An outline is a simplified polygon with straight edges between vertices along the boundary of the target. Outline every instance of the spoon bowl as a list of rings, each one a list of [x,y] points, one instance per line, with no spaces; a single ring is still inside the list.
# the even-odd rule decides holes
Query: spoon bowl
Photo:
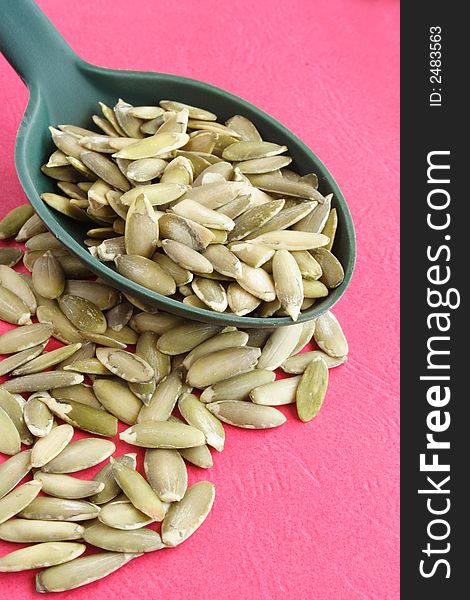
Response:
[[[15,149],[15,163],[20,182],[30,203],[50,231],[97,276],[148,304],[155,304],[159,309],[191,319],[217,324],[251,328],[270,328],[293,323],[289,317],[262,318],[215,312],[190,306],[172,298],[166,297],[132,282],[92,256],[84,244],[87,227],[49,208],[40,198],[41,192],[56,191],[55,182],[41,173],[40,169],[54,149],[47,126],[69,123],[91,129],[95,128],[90,116],[96,112],[98,100],[112,106],[121,98],[134,105],[148,105],[163,99],[170,99],[205,108],[217,114],[219,123],[238,113],[253,121],[265,140],[287,146],[293,159],[292,167],[302,174],[314,172],[319,176],[319,190],[325,195],[333,192],[332,206],[338,211],[338,226],[334,250],[345,271],[345,278],[341,285],[300,315],[298,322],[314,319],[332,307],[341,297],[349,284],[355,264],[356,245],[354,228],[350,212],[342,193],[331,174],[316,155],[295,135],[272,117],[248,102],[226,91],[196,80],[168,74],[107,69],[87,63],[74,53],[52,24],[32,0],[0,0],[2,18],[0,22],[0,49],[30,89],[29,101],[18,132]]]

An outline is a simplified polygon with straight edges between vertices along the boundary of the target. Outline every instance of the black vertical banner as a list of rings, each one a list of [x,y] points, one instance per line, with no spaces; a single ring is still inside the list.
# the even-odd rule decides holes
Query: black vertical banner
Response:
[[[470,193],[466,183],[470,170],[468,89],[469,85],[470,31],[458,3],[431,0],[423,3],[405,2],[401,5],[401,375],[401,598],[408,600],[460,599],[470,597],[468,582],[470,571],[468,548],[470,494],[468,462],[470,458],[470,373],[469,348],[470,320],[467,302],[470,272]]]

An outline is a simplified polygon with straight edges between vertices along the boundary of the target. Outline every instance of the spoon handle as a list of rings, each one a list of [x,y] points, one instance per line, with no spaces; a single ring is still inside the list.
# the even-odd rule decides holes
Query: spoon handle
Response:
[[[50,21],[33,0],[0,0],[0,50],[7,60],[30,89],[60,81],[66,81],[66,76],[73,64],[81,60],[73,51]]]

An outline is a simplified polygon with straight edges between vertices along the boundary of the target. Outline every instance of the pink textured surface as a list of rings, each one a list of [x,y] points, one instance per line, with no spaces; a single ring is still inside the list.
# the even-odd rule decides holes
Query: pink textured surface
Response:
[[[299,422],[292,407],[285,410],[290,419],[283,427],[265,434],[228,428],[226,449],[210,471],[190,469],[191,481],[208,479],[216,483],[217,495],[213,511],[201,529],[179,548],[141,557],[111,577],[66,595],[77,600],[89,597],[144,600],[233,599],[395,600],[399,597],[398,512],[398,384],[398,243],[398,110],[399,7],[398,0],[291,0],[243,0],[233,3],[210,0],[166,2],[103,0],[70,3],[59,0],[37,1],[77,52],[90,61],[107,67],[165,71],[207,81],[244,97],[283,122],[313,148],[334,174],[351,208],[358,235],[358,264],[348,292],[335,309],[350,342],[350,362],[332,372],[327,400],[318,418],[306,425]],[[28,98],[25,88],[4,60],[0,59],[0,104],[2,108],[1,196],[3,212],[25,200],[13,168],[14,136]],[[32,573],[0,575],[0,600],[35,598]],[[0,556],[12,548],[5,543],[0,543]]]

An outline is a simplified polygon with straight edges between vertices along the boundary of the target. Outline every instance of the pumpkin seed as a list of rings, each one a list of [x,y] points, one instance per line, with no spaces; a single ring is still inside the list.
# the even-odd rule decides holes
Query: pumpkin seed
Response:
[[[52,334],[55,338],[66,344],[80,343],[84,340],[81,334],[78,330],[64,314],[55,303],[50,305],[40,305],[37,310],[36,315],[40,323],[49,325],[52,329]]]
[[[148,405],[143,405],[137,418],[137,422],[141,423],[145,421],[166,421],[169,417],[175,406],[178,398],[182,390],[182,383],[180,374],[178,370],[174,370],[161,380],[157,386]]]
[[[31,314],[35,313],[37,306],[35,297],[29,286],[19,274],[11,268],[4,265],[0,265],[0,284],[6,289],[10,291],[22,300]]]
[[[247,399],[249,393],[255,388],[274,381],[276,375],[271,371],[255,369],[246,373],[241,374],[222,381],[220,381],[209,387],[205,388],[199,399],[205,403],[214,402],[220,400],[243,400]]]
[[[324,198],[319,200],[319,202],[312,212],[299,221],[293,226],[293,230],[298,231],[308,232],[316,234],[320,234],[324,228],[330,212],[332,193]]]
[[[330,239],[321,234],[302,232],[298,232],[291,230],[283,230],[281,231],[273,231],[260,235],[253,239],[254,243],[262,244],[267,246],[276,250],[283,249],[295,251],[313,249],[326,245]]]
[[[64,424],[54,428],[45,436],[37,440],[32,449],[31,460],[31,466],[35,468],[43,467],[45,465],[61,453],[61,452],[70,442],[74,434],[74,429],[68,424]]]
[[[247,333],[240,331],[228,331],[230,332],[221,333],[200,344],[184,357],[183,366],[187,369],[189,369],[195,361],[204,356],[213,352],[224,349],[246,346],[249,337]]]
[[[127,177],[140,183],[144,183],[161,176],[168,163],[166,161],[159,158],[144,158],[131,162],[127,170]]]
[[[0,464],[0,499],[10,492],[31,469],[31,450],[26,450],[15,455]]]
[[[162,503],[149,484],[139,472],[121,463],[111,460],[113,474],[119,486],[131,502],[136,508],[156,521],[162,521],[165,513]]]
[[[119,303],[119,292],[111,287],[100,282],[76,280],[68,279],[65,286],[65,293],[74,296],[78,296],[91,302],[103,311],[111,309]]]
[[[183,268],[176,263],[166,255],[157,253],[151,258],[155,262],[171,276],[174,280],[177,286],[184,285],[191,282],[193,278],[193,274],[188,270]]]
[[[348,344],[346,338],[338,321],[331,311],[328,311],[317,318],[314,336],[315,340],[318,345],[325,353],[334,358],[341,358],[347,356],[348,352]]]
[[[301,272],[295,259],[287,250],[277,250],[274,255],[272,265],[274,283],[277,297],[285,311],[289,314],[293,321],[297,321],[300,313],[304,295]]]
[[[8,239],[15,236],[25,224],[34,214],[33,208],[28,204],[16,207],[9,212],[7,214],[0,222],[0,240]]]
[[[170,331],[165,332],[158,340],[157,347],[162,353],[174,356],[191,351],[197,346],[208,339],[212,337],[221,331],[220,327],[215,326],[204,323],[186,323],[175,327]]]
[[[213,447],[220,452],[224,449],[225,431],[220,421],[209,412],[206,407],[197,397],[192,394],[183,394],[178,401],[178,409],[185,420],[191,425],[202,431],[205,437],[207,444]]]
[[[189,247],[177,241],[169,239],[164,239],[162,242],[162,246],[164,251],[172,260],[185,269],[198,272],[199,273],[211,273],[213,270],[213,266],[206,258],[196,251]]]
[[[243,428],[252,429],[264,429],[276,427],[281,425],[286,421],[286,417],[278,410],[269,406],[258,405],[242,401],[220,401],[207,404],[208,410],[214,414],[220,420],[228,424]]]
[[[163,295],[171,295],[175,293],[176,289],[176,283],[172,276],[155,262],[142,256],[136,255],[123,255],[115,258],[116,267],[119,273],[136,283]],[[163,240],[165,242],[170,240]]]
[[[81,343],[77,343],[62,347],[52,351],[44,353],[21,366],[11,373],[16,376],[37,373],[60,363],[75,354],[81,347]]]
[[[245,242],[235,242],[230,245],[230,251],[234,253],[238,258],[249,266],[255,268],[260,267],[270,260],[274,254],[274,250],[260,244],[249,243]]]
[[[152,368],[147,362],[137,355],[122,350],[110,348],[97,348],[96,355],[98,359],[107,369],[120,378],[130,382],[144,383],[150,380],[154,377],[154,372]]]
[[[222,156],[225,160],[236,161],[244,161],[253,159],[264,158],[281,154],[287,151],[287,147],[268,142],[258,141],[240,141],[230,145],[222,152]]]
[[[4,523],[14,516],[19,513],[33,501],[39,493],[43,484],[38,481],[30,481],[10,491],[7,495],[0,499],[0,524]]]
[[[109,412],[115,416],[121,421],[127,424],[131,425],[135,423],[142,407],[142,402],[129,390],[128,386],[121,382],[116,380],[106,379],[97,379],[93,385],[93,390],[98,400],[105,408]]]
[[[327,250],[331,251],[334,241],[338,224],[338,218],[336,208],[332,208],[329,213],[328,217],[322,229],[321,233],[327,236],[330,240],[325,247]]]
[[[53,193],[41,193],[41,199],[50,207],[66,216],[78,221],[88,223],[89,219],[87,215],[83,210],[72,204],[69,198]],[[80,176],[72,167],[55,167],[50,169],[40,168],[44,173],[50,177],[54,177],[55,176],[50,172],[60,170],[59,180],[75,182],[80,181]],[[64,176],[67,169],[71,169],[71,175],[65,176],[69,178],[67,180]]]
[[[271,157],[260,158],[248,160],[241,162],[236,165],[242,173],[251,174],[271,173],[272,172],[285,167],[291,163],[292,159],[286,156],[269,156]]]
[[[250,398],[254,404],[272,406],[279,406],[294,403],[296,400],[296,392],[301,377],[299,376],[277,380],[257,387],[250,392]]]
[[[65,166],[49,167],[43,164],[40,169],[43,174],[51,178],[59,181],[64,182],[76,183],[81,181],[82,177],[72,166]],[[42,198],[49,204],[49,199]],[[58,211],[62,212],[59,208]]]
[[[0,406],[0,452],[11,456],[20,452],[21,446],[21,442],[19,433],[12,420],[6,412]]]
[[[2,285],[0,285],[0,319],[12,324],[23,325],[31,323],[31,314],[26,304],[14,293]]]
[[[174,206],[173,205],[172,211],[179,216],[187,218],[208,228],[219,230],[232,231],[235,226],[234,221],[222,213],[216,211],[203,205],[195,200],[187,199],[183,199]]]
[[[146,421],[137,424],[126,430],[120,434],[120,439],[134,445],[149,448],[179,449],[203,445],[205,444],[205,438],[203,433],[195,427],[178,422],[168,422]]]
[[[202,389],[218,382],[251,370],[255,367],[261,354],[260,348],[244,347],[224,349],[205,355],[195,361],[191,366],[187,374],[186,380],[190,385]]]
[[[173,547],[183,542],[195,532],[202,524],[207,517],[212,507],[215,497],[215,488],[212,483],[203,481],[192,485],[186,492],[183,498],[180,502],[173,504],[168,511],[162,523],[162,538],[163,542],[166,546]]]
[[[327,389],[328,383],[328,368],[326,362],[320,357],[315,357],[309,364],[300,378],[296,394],[296,402],[298,417],[304,422],[308,422],[317,415],[323,403]]]
[[[322,273],[320,280],[328,289],[333,289],[339,286],[344,281],[344,271],[342,266],[338,259],[328,250],[325,248],[319,248],[312,250],[313,258],[321,265]]]
[[[12,267],[17,264],[23,255],[23,251],[19,248],[13,248],[0,248],[0,265],[4,265],[10,267]]]
[[[237,132],[243,141],[259,142],[263,141],[262,140],[261,136],[252,122],[245,117],[240,115],[235,115],[226,121],[226,125],[231,129]]]
[[[279,212],[269,221],[264,225],[246,237],[249,239],[274,231],[279,231],[284,230],[292,226],[311,213],[317,205],[317,201],[311,201],[297,202],[292,206],[288,206],[284,203],[284,208]]]
[[[310,252],[305,250],[301,251],[296,251],[290,252],[295,259],[300,270],[303,279],[310,280],[318,280],[322,275],[322,269],[320,265]]]
[[[82,383],[74,385],[54,388],[52,391],[52,396],[57,399],[73,400],[79,403],[87,405],[97,409],[102,409],[101,405],[94,394],[91,387]]]
[[[24,421],[23,412],[24,399],[20,396],[16,397],[11,394],[7,391],[0,389],[0,408],[2,408],[10,419],[17,430],[20,437],[20,441],[24,444],[29,445],[33,444],[33,439]]]
[[[302,324],[280,327],[273,331],[264,346],[258,361],[257,369],[263,369],[274,370],[280,366],[290,355],[297,344],[303,329]]]
[[[215,234],[209,229],[195,222],[171,213],[166,213],[159,220],[160,235],[161,239],[169,239],[180,243],[198,252],[202,251],[211,243],[215,240]]]
[[[133,313],[133,307],[129,302],[125,301],[114,306],[106,312],[106,318],[108,326],[111,330],[116,331],[121,331],[123,327],[127,325],[131,318]]]
[[[108,526],[102,523],[97,523],[85,529],[84,538],[85,541],[97,547],[116,552],[150,552],[164,548],[160,535],[156,532],[150,529],[144,527],[137,530],[123,531]]]
[[[239,283],[234,282],[229,284],[227,291],[227,296],[228,304],[232,312],[240,316],[246,315],[256,309],[262,301],[260,299],[243,288]]]
[[[58,566],[51,567],[39,573],[36,577],[36,591],[41,592],[55,592],[64,591],[77,588],[81,586],[98,580],[112,573],[120,568],[132,559],[136,558],[139,554],[122,553],[112,552],[102,552],[78,558]]]
[[[302,327],[302,331],[300,335],[299,339],[291,354],[294,355],[301,351],[308,343],[312,340],[315,329],[316,322],[315,320],[311,320],[303,323]]]
[[[83,382],[83,375],[75,373],[69,373],[62,371],[48,371],[50,372],[37,373],[14,378],[2,383],[1,387],[11,393],[17,393],[43,391],[52,389],[55,387],[60,387],[77,384]]]
[[[43,438],[49,434],[52,428],[54,420],[53,415],[47,406],[37,397],[30,397],[24,407],[24,420],[30,432],[35,436],[39,438]]]
[[[179,449],[178,451],[184,460],[198,467],[203,468],[211,468],[213,465],[212,455],[211,455],[210,451],[206,445],[202,445],[200,446],[183,449]]]
[[[17,234],[15,238],[16,242],[24,243],[32,237],[41,233],[45,233],[47,229],[43,223],[38,215],[35,213],[30,217],[28,218],[24,224],[20,229]],[[18,251],[18,248],[12,248],[8,249],[2,249],[5,250],[13,250]],[[68,186],[74,184],[67,184],[63,181],[62,185]]]
[[[237,241],[245,238],[268,222],[282,210],[285,202],[283,199],[279,199],[256,206],[248,210],[239,217],[235,222],[235,226],[228,236],[228,242]]]
[[[94,333],[101,334],[105,333],[107,326],[106,319],[103,313],[96,305],[85,298],[69,294],[65,294],[59,298],[59,306],[62,311],[75,327]]]
[[[96,465],[105,460],[112,455],[116,448],[113,442],[106,440],[91,438],[85,438],[71,442],[56,457],[43,466],[42,470],[47,473],[58,474],[71,473],[87,469]],[[91,492],[91,494],[99,492]]]
[[[311,361],[318,357],[322,358],[330,369],[342,364],[347,360],[346,356],[334,358],[323,352],[315,349],[314,351],[306,352],[289,357],[281,366],[283,371],[290,374],[302,374],[305,370]]]
[[[186,467],[182,458],[177,450],[157,449],[148,449],[145,454],[144,467],[146,476],[149,483],[160,499],[164,502],[179,502],[183,497],[187,488],[188,478]]]
[[[218,312],[224,312],[228,305],[227,297],[225,289],[222,285],[215,281],[201,277],[196,277],[192,282],[192,288],[195,294],[205,305]]]
[[[117,432],[117,419],[112,415],[106,412],[80,403],[72,400],[60,399],[50,398],[52,399],[45,398],[44,401],[52,412],[67,423],[81,430],[107,437],[113,437]],[[73,374],[81,379],[73,383],[81,383],[83,379],[83,375]],[[66,376],[70,373],[62,373]]]
[[[79,479],[63,474],[44,473],[37,471],[33,479],[41,481],[43,485],[42,490],[49,495],[56,497],[67,499],[78,499],[85,498],[100,491],[104,488],[104,483]]]
[[[146,515],[133,506],[128,500],[119,501],[115,500],[103,506],[98,516],[99,521],[104,524],[115,529],[125,531],[139,529],[154,522],[154,519]]]
[[[108,463],[94,476],[94,481],[100,483],[104,483],[104,487],[102,491],[90,497],[90,500],[94,503],[100,505],[104,504],[114,499],[119,494],[120,489],[113,475],[112,463]],[[114,459],[115,462],[122,463],[131,468],[136,469],[136,454],[130,453],[119,456]]]
[[[295,182],[270,173],[258,174],[247,175],[252,185],[264,191],[271,193],[276,193],[297,198],[301,198],[323,202],[325,201],[324,197],[312,186],[299,180]]]
[[[13,572],[46,567],[62,564],[80,556],[86,550],[86,546],[80,543],[66,542],[45,542],[14,551],[0,558],[0,572]]]
[[[72,522],[50,521],[23,519],[16,518],[5,522],[0,525],[0,539],[11,542],[25,543],[32,542],[52,542],[81,539],[85,530],[83,526]]]
[[[142,312],[133,316],[130,321],[132,328],[139,333],[143,333],[147,331],[161,335],[173,329],[181,324],[181,319],[173,315],[164,313],[153,314]]]
[[[81,500],[70,500],[45,496],[38,496],[31,501],[22,511],[18,513],[20,517],[28,519],[40,520],[75,521],[82,521],[96,518],[99,512],[99,507],[92,504],[92,503]],[[30,483],[38,483],[41,487],[42,483],[36,480]]]
[[[149,258],[153,255],[158,241],[158,222],[155,217],[154,209],[144,194],[140,194],[131,204],[127,216],[125,228],[125,242],[127,255],[138,255]]]
[[[242,272],[241,276],[237,278],[237,282],[241,287],[254,296],[266,302],[273,301],[276,297],[273,279],[266,271],[260,268],[253,268],[241,262],[242,268]]]

